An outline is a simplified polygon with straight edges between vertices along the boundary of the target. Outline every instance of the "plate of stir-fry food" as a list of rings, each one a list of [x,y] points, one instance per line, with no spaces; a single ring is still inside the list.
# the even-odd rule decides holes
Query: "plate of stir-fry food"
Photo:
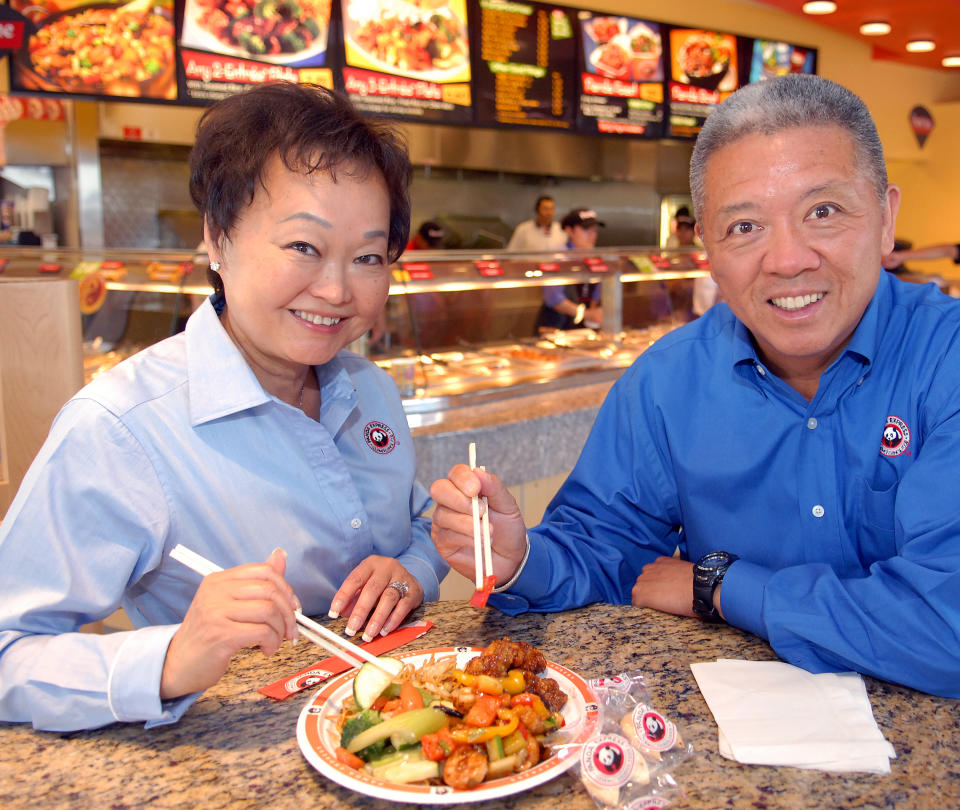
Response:
[[[445,804],[493,799],[522,791],[551,780],[575,764],[579,746],[595,732],[599,718],[591,691],[583,679],[564,667],[549,662],[532,645],[503,638],[485,649],[476,647],[439,648],[378,659],[379,667],[368,663],[333,680],[315,694],[300,713],[297,734],[302,753],[317,770],[338,784],[373,797],[418,804]]]

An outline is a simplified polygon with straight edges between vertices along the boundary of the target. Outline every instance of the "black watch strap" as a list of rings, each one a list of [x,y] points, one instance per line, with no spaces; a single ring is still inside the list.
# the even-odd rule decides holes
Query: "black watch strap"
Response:
[[[720,622],[722,618],[714,606],[713,599],[716,589],[722,581],[730,565],[738,559],[736,555],[723,551],[713,551],[705,555],[694,565],[693,576],[693,610],[703,621]]]

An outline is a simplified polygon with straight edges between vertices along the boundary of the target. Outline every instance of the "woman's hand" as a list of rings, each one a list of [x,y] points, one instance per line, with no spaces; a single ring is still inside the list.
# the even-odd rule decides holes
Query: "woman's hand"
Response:
[[[294,639],[296,632],[294,613],[299,604],[291,588],[284,580],[286,554],[277,548],[265,563],[242,565],[206,576],[201,583],[178,630],[173,637],[168,648],[161,677],[160,698],[167,699],[202,691],[216,683],[225,671],[233,655],[243,647],[258,646],[265,655],[272,655],[286,639]]]
[[[335,618],[341,615],[349,615],[346,628],[346,634],[353,636],[366,621],[366,626],[362,635],[363,641],[370,641],[379,634],[385,635],[396,629],[407,614],[423,601],[424,592],[418,580],[395,558],[375,555],[371,555],[354,568],[341,585],[331,602],[330,617]],[[407,594],[401,594],[401,589],[389,586],[394,582],[407,584]]]
[[[508,582],[515,573],[526,551],[526,530],[521,513],[516,501],[497,476],[460,464],[452,468],[447,479],[439,479],[431,486],[431,494],[437,505],[432,518],[431,536],[438,551],[453,568],[473,582],[475,575],[473,524],[471,498],[475,495],[482,495],[488,498],[494,573],[498,583]]]

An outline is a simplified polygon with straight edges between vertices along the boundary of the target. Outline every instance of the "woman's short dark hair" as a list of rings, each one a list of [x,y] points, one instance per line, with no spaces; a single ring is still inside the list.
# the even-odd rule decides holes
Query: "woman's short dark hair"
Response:
[[[385,124],[362,117],[343,96],[315,85],[278,82],[259,86],[227,98],[210,107],[200,119],[190,159],[190,194],[213,238],[228,237],[242,212],[253,200],[257,184],[263,185],[264,170],[272,157],[277,154],[288,169],[305,174],[326,170],[335,180],[338,167],[351,163],[379,171],[386,184],[390,205],[388,260],[396,261],[408,241],[410,218],[409,185],[413,174],[406,148],[397,132]]]

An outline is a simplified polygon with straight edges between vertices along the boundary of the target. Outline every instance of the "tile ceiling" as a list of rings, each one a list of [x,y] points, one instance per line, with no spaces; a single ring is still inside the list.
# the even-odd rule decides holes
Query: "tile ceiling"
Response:
[[[960,68],[946,68],[941,65],[941,59],[946,56],[960,56],[960,0],[836,0],[838,10],[830,15],[815,16],[803,14],[801,8],[805,0],[758,0],[764,4],[802,16],[806,19],[873,45],[873,57],[904,64],[960,73]],[[883,21],[892,25],[892,32],[882,36],[866,37],[859,33],[861,23]],[[907,41],[915,39],[932,39],[936,44],[935,50],[928,53],[908,53],[905,48]]]

